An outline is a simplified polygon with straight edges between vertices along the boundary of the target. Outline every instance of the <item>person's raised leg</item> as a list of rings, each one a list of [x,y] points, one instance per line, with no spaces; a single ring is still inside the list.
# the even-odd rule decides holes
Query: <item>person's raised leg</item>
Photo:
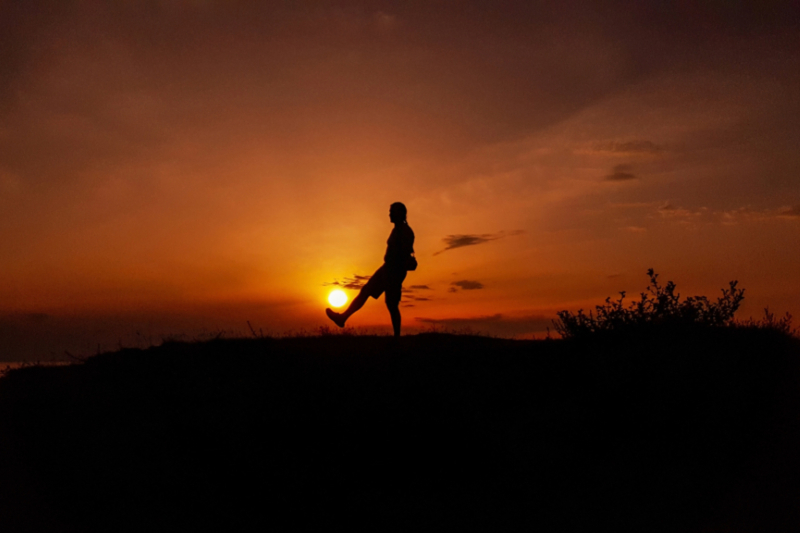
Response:
[[[344,327],[347,319],[361,308],[367,300],[369,296],[362,288],[361,292],[352,301],[347,310],[342,313],[338,313],[327,307],[326,311],[327,316],[339,327]]]
[[[341,314],[341,315],[345,321],[353,314],[363,307],[363,306],[369,297],[369,295],[365,293],[363,289],[362,289],[357,296],[356,296],[348,307],[346,311]]]

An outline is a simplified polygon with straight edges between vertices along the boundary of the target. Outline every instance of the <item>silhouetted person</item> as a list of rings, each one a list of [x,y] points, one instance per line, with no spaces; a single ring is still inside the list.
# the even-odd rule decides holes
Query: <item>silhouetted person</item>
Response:
[[[414,233],[407,223],[407,210],[404,204],[398,202],[391,204],[389,214],[391,222],[395,225],[387,241],[387,248],[384,258],[384,263],[372,276],[362,288],[359,294],[351,303],[346,311],[342,313],[333,312],[330,308],[325,309],[327,316],[340,327],[344,327],[346,321],[350,316],[361,308],[370,296],[376,299],[385,291],[385,302],[390,313],[395,337],[400,336],[401,326],[401,315],[399,309],[401,297],[402,284],[409,270],[416,269],[416,260],[412,258],[413,253]]]

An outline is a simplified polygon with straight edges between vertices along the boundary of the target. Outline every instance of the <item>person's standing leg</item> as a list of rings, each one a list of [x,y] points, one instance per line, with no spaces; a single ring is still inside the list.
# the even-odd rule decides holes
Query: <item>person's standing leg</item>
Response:
[[[399,337],[401,330],[401,315],[399,309],[400,298],[392,298],[387,290],[385,298],[386,305],[390,314],[395,337]]]
[[[402,283],[405,277],[404,270],[402,273],[392,277],[385,292],[385,302],[390,314],[395,338],[401,336],[401,315],[399,309],[402,293]]]

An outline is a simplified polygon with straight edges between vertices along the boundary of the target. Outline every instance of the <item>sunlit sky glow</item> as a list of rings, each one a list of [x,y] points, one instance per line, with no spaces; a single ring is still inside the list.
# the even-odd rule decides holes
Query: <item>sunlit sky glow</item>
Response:
[[[747,290],[740,316],[761,315],[763,307],[800,316],[800,10],[798,2],[251,2],[164,0],[147,2],[0,2],[0,351],[0,359],[10,360],[137,343],[180,334],[190,337],[222,329],[248,332],[247,322],[272,334],[327,325],[324,311],[332,285],[371,274],[381,263],[389,231],[388,206],[396,200],[407,204],[420,268],[406,279],[402,311],[405,326],[463,328],[505,335],[541,333],[559,309],[588,308],[623,289],[635,295],[645,287],[647,267],[676,282],[681,293],[714,296],[734,278]],[[372,300],[350,323],[359,327],[389,326],[385,306]]]

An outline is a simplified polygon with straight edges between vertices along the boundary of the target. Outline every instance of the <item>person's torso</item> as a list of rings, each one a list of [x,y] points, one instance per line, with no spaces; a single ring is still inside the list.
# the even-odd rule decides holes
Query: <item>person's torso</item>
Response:
[[[385,263],[392,265],[405,265],[406,258],[414,252],[413,248],[414,240],[414,234],[411,228],[406,224],[398,224],[392,231],[387,241],[387,249],[384,258]]]

